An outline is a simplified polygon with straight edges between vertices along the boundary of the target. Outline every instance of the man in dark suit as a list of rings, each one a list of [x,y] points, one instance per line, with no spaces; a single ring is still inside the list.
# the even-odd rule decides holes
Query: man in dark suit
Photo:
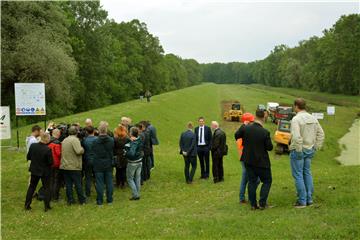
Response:
[[[196,141],[196,137],[194,133],[193,132],[193,124],[194,123],[190,122],[187,125],[187,130],[181,134],[180,141],[179,140],[180,154],[182,154],[183,155],[185,163],[184,171],[186,182],[186,183],[191,184],[193,180],[193,177],[195,173],[197,164],[196,153],[197,155]],[[191,171],[189,172],[190,168],[190,164],[191,166]]]
[[[201,170],[201,178],[204,179],[208,179],[209,177],[209,171],[210,167],[209,158],[211,145],[212,137],[212,133],[210,127],[209,127],[205,125],[205,121],[203,117],[198,118],[199,126],[195,128],[196,141],[197,145],[197,152],[199,159]]]
[[[258,110],[256,113],[256,119],[253,124],[246,125],[242,125],[239,130],[235,134],[235,139],[243,138],[243,153],[240,159],[245,162],[246,170],[248,174],[249,180],[248,192],[252,210],[259,209],[263,210],[268,207],[267,200],[271,185],[272,179],[269,156],[267,151],[271,151],[273,147],[271,140],[269,131],[263,128],[264,118],[264,111]],[[259,177],[262,183],[260,194],[259,207],[257,204],[256,195],[257,183]]]
[[[50,185],[51,167],[53,163],[53,158],[51,149],[47,145],[50,141],[50,136],[48,133],[44,133],[41,137],[41,141],[38,143],[33,143],[30,147],[27,156],[27,160],[30,160],[31,162],[29,170],[31,173],[31,178],[29,186],[27,192],[25,203],[25,210],[31,210],[31,204],[33,195],[36,189],[38,183],[41,178],[42,185],[44,190],[45,199],[44,200],[45,208],[45,212],[51,209],[50,205],[51,193]]]
[[[212,138],[211,150],[212,160],[212,165],[213,179],[214,183],[218,183],[219,182],[224,181],[223,159],[223,156],[227,154],[226,135],[224,131],[219,128],[219,126],[218,122],[212,120],[211,127],[214,131]]]

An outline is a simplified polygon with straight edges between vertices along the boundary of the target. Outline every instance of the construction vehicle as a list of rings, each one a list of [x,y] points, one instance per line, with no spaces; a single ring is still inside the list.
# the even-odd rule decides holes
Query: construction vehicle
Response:
[[[274,117],[276,110],[276,109],[279,105],[279,103],[273,102],[268,102],[266,108],[266,109],[268,113],[270,118],[271,118],[272,122],[274,122]]]
[[[285,152],[289,152],[289,148],[291,137],[290,129],[291,125],[291,122],[287,120],[279,120],[278,123],[277,130],[275,131],[274,138],[275,143],[276,141],[275,153],[277,154],[281,154]]]
[[[234,102],[232,103],[231,104],[231,109],[225,111],[223,116],[224,120],[229,121],[235,121],[239,122],[241,121],[241,117],[243,113],[243,109],[242,105],[238,102]]]
[[[264,111],[264,115],[265,121],[266,123],[269,116],[269,112],[266,108],[265,105],[261,104],[260,103],[257,107],[257,111],[258,110]]]
[[[289,106],[278,106],[273,116],[273,122],[277,124],[278,124],[279,120],[285,120],[290,121],[293,117],[296,114],[293,112],[293,108]]]

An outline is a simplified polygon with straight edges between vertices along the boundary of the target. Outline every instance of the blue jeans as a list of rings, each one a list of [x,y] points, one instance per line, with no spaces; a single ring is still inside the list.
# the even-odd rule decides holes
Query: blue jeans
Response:
[[[245,197],[246,187],[248,184],[249,179],[248,176],[245,166],[245,165],[243,161],[240,161],[242,168],[242,175],[240,185],[240,193],[239,195],[240,201],[245,200]],[[258,179],[257,185],[261,184],[260,183],[260,179]]]
[[[126,173],[128,184],[132,191],[132,196],[135,198],[140,197],[141,178],[142,163],[141,162],[139,163],[128,163],[127,166]]]
[[[81,171],[79,170],[63,170],[66,188],[67,202],[70,204],[74,203],[73,194],[73,185],[75,185],[75,187],[78,197],[79,203],[82,204],[86,202],[86,198],[83,192],[82,186],[81,183]]]
[[[298,200],[297,200],[300,204],[305,205],[313,202],[312,196],[314,190],[313,185],[313,181],[311,171],[311,161],[314,155],[315,151],[314,149],[303,149],[302,153],[297,153],[294,149],[290,153],[290,161],[291,165],[292,175],[295,181],[295,185],[297,192]]]
[[[113,188],[112,175],[112,171],[105,171],[103,172],[95,172],[96,186],[97,197],[96,200],[98,205],[102,205],[103,203],[104,183],[106,186],[106,193],[107,203],[112,203],[113,201]]]

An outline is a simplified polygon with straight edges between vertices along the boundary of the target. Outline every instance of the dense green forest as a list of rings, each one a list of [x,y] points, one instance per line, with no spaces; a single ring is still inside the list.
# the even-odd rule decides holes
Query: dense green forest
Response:
[[[308,40],[301,41],[297,47],[290,48],[285,45],[276,46],[265,59],[248,63],[235,62],[227,63],[212,63],[203,65],[203,77],[205,81],[220,83],[258,83],[278,87],[282,87],[297,88],[312,91],[317,91],[335,93],[340,93],[350,95],[359,95],[360,81],[360,14],[350,14],[352,15],[343,16],[334,24],[332,28],[323,31],[323,37],[313,37]]]
[[[352,95],[359,95],[360,67],[360,14],[354,14],[342,17],[328,30],[324,30],[323,37],[314,37],[300,42],[298,46],[291,48],[284,45],[276,46],[269,56],[262,60],[248,63],[239,62],[200,64],[195,59],[183,59],[173,54],[165,54],[158,38],[149,32],[145,23],[136,20],[118,23],[108,18],[107,13],[101,6],[100,1],[20,2],[1,2],[1,106],[9,105],[14,112],[14,82],[46,82],[47,116],[51,118],[96,108],[136,98],[141,91],[149,90],[154,94],[182,88],[203,82],[230,83],[258,83],[269,85]]]
[[[1,97],[2,105],[10,105],[14,111],[14,82],[46,82],[47,114],[50,118],[101,107],[135,98],[142,91],[149,90],[154,94],[185,87],[200,83],[202,79],[201,65],[194,59],[183,59],[172,54],[165,54],[158,38],[148,32],[146,24],[136,20],[118,23],[108,19],[107,13],[101,6],[100,1],[32,2],[1,2],[1,52],[2,56],[1,69]]]

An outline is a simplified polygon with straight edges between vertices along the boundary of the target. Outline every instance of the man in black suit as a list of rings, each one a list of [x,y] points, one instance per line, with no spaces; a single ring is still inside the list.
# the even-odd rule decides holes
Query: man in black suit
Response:
[[[33,195],[36,189],[38,183],[41,178],[42,185],[44,190],[45,199],[44,200],[45,208],[45,212],[51,209],[50,205],[51,193],[50,185],[51,167],[53,163],[52,151],[47,145],[50,141],[50,136],[48,133],[44,133],[41,137],[40,143],[35,143],[30,146],[27,156],[27,160],[30,160],[31,162],[29,170],[31,173],[31,178],[29,186],[27,192],[25,204],[25,210],[31,210],[31,204]]]
[[[235,139],[243,138],[243,152],[241,159],[245,164],[246,170],[248,174],[249,178],[248,192],[252,210],[259,209],[263,210],[268,207],[267,200],[270,190],[272,179],[269,156],[267,151],[271,151],[273,147],[271,140],[269,131],[263,128],[264,118],[264,111],[258,110],[256,113],[256,119],[253,124],[246,125],[242,125],[239,130],[235,134]],[[259,177],[262,183],[260,194],[259,207],[257,204],[256,195],[257,183]]]
[[[193,130],[193,123],[189,122],[187,125],[188,130],[182,133],[180,139],[179,143],[180,149],[180,154],[182,154],[184,158],[185,164],[184,172],[186,181],[186,183],[190,184],[192,183],[194,174],[195,174],[197,162],[196,156],[197,152],[196,143],[196,137],[192,130]],[[192,168],[190,173],[189,171],[190,166],[190,164]]]
[[[212,137],[212,133],[210,127],[209,127],[205,125],[205,121],[203,117],[198,118],[199,126],[195,128],[196,141],[197,145],[197,152],[199,159],[201,170],[201,178],[204,179],[208,179],[209,177],[209,171],[210,167],[209,158],[211,145]]]
[[[218,122],[212,120],[211,127],[214,131],[212,138],[211,150],[212,160],[212,165],[213,179],[214,183],[218,183],[219,182],[224,181],[223,159],[223,156],[227,154],[226,135],[224,131],[219,128],[219,126]]]

